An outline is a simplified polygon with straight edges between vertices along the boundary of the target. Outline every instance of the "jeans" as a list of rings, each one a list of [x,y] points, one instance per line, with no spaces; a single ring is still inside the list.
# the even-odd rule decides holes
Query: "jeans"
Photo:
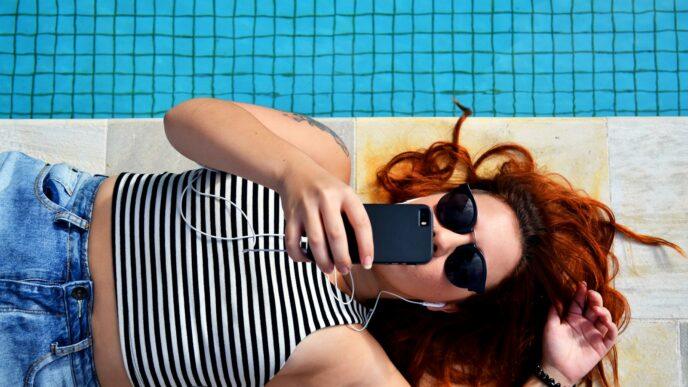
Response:
[[[93,286],[88,264],[87,245],[93,205],[98,187],[107,176],[81,171],[65,163],[50,164],[19,151],[0,152],[0,386],[99,386],[95,370],[92,348],[91,322],[93,302]]]

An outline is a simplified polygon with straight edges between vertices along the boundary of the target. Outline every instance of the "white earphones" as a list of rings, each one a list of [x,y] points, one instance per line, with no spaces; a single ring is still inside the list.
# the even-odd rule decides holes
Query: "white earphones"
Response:
[[[251,238],[252,242],[251,247],[255,246],[256,236],[277,236],[284,237],[284,234],[272,234],[266,233],[260,234],[256,234],[253,228],[250,220],[243,210],[232,201],[218,195],[210,194],[201,192],[196,189],[192,185],[199,175],[197,172],[201,172],[205,169],[217,172],[224,172],[216,169],[205,167],[196,170],[193,177],[183,190],[178,205],[178,209],[185,223],[194,230],[204,235],[222,240],[233,240]],[[226,237],[212,235],[200,230],[191,225],[184,215],[184,212],[181,204],[186,191],[190,187],[195,192],[203,196],[212,197],[226,201],[235,206],[247,220],[252,236]],[[410,300],[391,292],[382,289],[378,294],[375,304],[362,329],[349,328],[359,332],[366,329],[369,322],[376,308],[382,293],[387,293],[402,299],[407,302],[417,304],[424,306],[441,308],[447,305],[443,302],[421,302]],[[327,286],[329,295],[339,301],[344,305],[348,305],[353,301],[355,292],[355,283],[351,272],[348,272],[352,285],[352,294],[346,302],[332,294],[331,286]],[[280,249],[254,249],[242,249],[241,253],[248,251],[279,251],[286,252],[286,250]],[[337,270],[335,270],[335,286],[337,286]],[[413,199],[402,202],[405,203]]]

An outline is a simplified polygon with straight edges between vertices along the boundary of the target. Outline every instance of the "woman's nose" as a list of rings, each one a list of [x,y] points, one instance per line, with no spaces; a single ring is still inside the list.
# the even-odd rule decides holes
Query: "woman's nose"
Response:
[[[471,235],[469,234],[459,234],[444,228],[443,230],[437,230],[433,231],[433,246],[434,256],[442,256],[450,253],[459,246],[470,243]]]

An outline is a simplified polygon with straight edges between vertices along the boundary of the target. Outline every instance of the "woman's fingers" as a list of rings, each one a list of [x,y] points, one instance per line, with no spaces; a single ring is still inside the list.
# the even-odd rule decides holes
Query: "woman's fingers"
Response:
[[[347,274],[350,270],[352,262],[349,255],[346,232],[340,211],[338,206],[323,205],[322,209],[325,210],[321,213],[329,244],[330,250],[333,256],[335,267],[343,274]]]
[[[605,317],[607,320],[611,320],[611,315],[610,311],[606,308],[598,306],[594,306],[593,309],[599,318]]]
[[[610,311],[607,308],[594,306],[598,319],[595,325],[602,335],[605,345],[609,348],[614,342],[618,334],[618,328],[612,319]]]
[[[301,262],[307,262],[311,261],[302,253],[300,246],[300,241],[302,228],[300,222],[294,217],[290,217],[286,220],[285,231],[285,246],[288,254],[294,261]]]
[[[561,307],[560,303],[556,302],[552,302],[548,310],[547,323],[548,324],[552,324],[550,325],[556,326],[560,325],[562,320],[561,319],[558,314]]]
[[[604,343],[607,348],[610,348],[614,344],[618,334],[618,328],[611,318],[605,315],[602,319],[608,328],[608,330],[604,338]]]
[[[596,318],[595,313],[593,310],[593,307],[600,307],[603,305],[603,301],[601,295],[597,292],[593,290],[587,290],[587,304],[585,308],[585,316],[589,321],[594,322]]]
[[[599,318],[595,321],[594,325],[595,327],[603,337],[604,337],[609,329],[601,318]]]
[[[617,337],[618,333],[618,328],[611,318],[611,314],[607,308],[601,307],[595,307],[596,314],[598,315],[598,319],[594,326],[599,330],[603,337],[603,341],[606,347],[609,348],[613,345]],[[600,329],[602,325],[605,329]]]
[[[347,218],[355,233],[359,255],[359,262],[363,265],[369,268],[372,264],[374,259],[374,246],[372,228],[368,214],[364,206],[356,194],[352,192],[352,194],[347,196],[344,201],[343,205]],[[371,257],[367,261],[366,257]]]
[[[323,171],[299,175],[283,188],[282,203],[287,221],[285,232],[287,251],[294,261],[305,262],[309,261],[301,250],[300,245],[301,236],[304,229],[316,265],[324,272],[330,274],[335,268],[343,274],[347,274],[351,270],[352,260],[349,249],[347,230],[344,223],[345,216],[355,233],[361,265],[371,264],[374,251],[371,224],[364,206],[351,188]]]
[[[582,316],[585,304],[587,285],[585,282],[579,282],[577,285],[577,290],[574,297],[573,301],[570,306],[569,313],[577,314]]]
[[[317,266],[324,272],[330,274],[334,268],[334,265],[331,260],[327,251],[326,236],[325,236],[319,210],[315,208],[311,210],[306,208],[306,234],[308,238],[308,242],[315,259]]]

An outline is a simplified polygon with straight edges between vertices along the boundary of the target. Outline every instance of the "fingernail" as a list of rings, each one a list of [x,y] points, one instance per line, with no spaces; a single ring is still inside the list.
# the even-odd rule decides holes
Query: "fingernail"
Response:
[[[587,285],[586,281],[582,281],[584,287],[587,287]]]
[[[367,256],[364,258],[364,262],[363,267],[368,270],[372,268],[372,258],[371,256]]]

